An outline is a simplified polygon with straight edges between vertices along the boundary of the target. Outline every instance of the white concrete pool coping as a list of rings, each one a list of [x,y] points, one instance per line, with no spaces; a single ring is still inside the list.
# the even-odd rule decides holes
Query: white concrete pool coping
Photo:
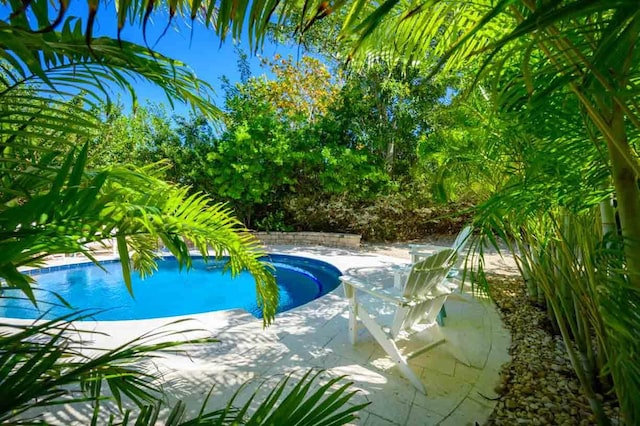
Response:
[[[371,402],[361,413],[355,425],[467,425],[484,424],[495,407],[497,395],[494,391],[499,379],[500,367],[510,359],[508,354],[511,338],[493,304],[484,298],[468,296],[465,301],[449,299],[446,306],[448,315],[443,330],[449,342],[411,360],[410,365],[420,376],[427,390],[427,395],[420,393],[405,379],[366,329],[361,329],[355,347],[349,343],[347,333],[347,304],[341,285],[333,291],[305,305],[278,315],[274,324],[264,330],[260,320],[241,310],[234,310],[151,320],[84,322],[82,327],[105,333],[92,335],[91,346],[113,347],[178,319],[193,318],[189,322],[170,325],[168,329],[179,330],[189,328],[203,329],[197,334],[217,337],[221,342],[191,348],[185,353],[171,354],[155,360],[153,365],[163,373],[164,388],[173,400],[178,398],[187,402],[190,411],[196,413],[207,392],[215,385],[209,407],[218,407],[224,404],[241,385],[248,383],[242,393],[247,394],[262,383],[265,391],[288,373],[300,378],[310,368],[323,369],[320,384],[333,377],[346,375],[359,391],[352,403]],[[344,273],[393,285],[393,276],[389,268],[409,261],[407,245],[388,246],[370,246],[355,250],[338,248],[278,246],[270,247],[270,252],[310,257],[331,263]],[[47,421],[64,424],[84,424],[91,417],[91,409],[63,406],[49,409],[46,414]],[[504,273],[515,273],[513,262],[495,255],[486,255],[488,269]],[[456,344],[471,361],[471,367],[459,362],[448,351],[448,344]]]

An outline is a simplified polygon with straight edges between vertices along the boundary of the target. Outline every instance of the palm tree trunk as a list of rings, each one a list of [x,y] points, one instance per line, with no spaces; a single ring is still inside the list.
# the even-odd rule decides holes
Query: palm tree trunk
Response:
[[[618,209],[624,242],[624,247],[627,269],[630,281],[635,287],[640,288],[640,193],[636,175],[626,159],[632,156],[625,131],[624,116],[623,112],[618,106],[614,104],[611,124],[612,134],[616,137],[616,141],[607,140],[609,153],[611,161],[612,177],[617,196]],[[622,152],[620,148],[625,148],[627,152]]]
[[[617,232],[617,228],[615,218],[615,210],[613,206],[611,197],[607,197],[606,199],[602,200],[599,204],[600,215],[602,231],[602,235],[612,234]]]

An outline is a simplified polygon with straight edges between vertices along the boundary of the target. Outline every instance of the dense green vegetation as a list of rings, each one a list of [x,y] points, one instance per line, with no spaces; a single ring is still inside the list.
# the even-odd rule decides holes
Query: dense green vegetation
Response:
[[[533,302],[547,310],[552,325],[565,341],[575,372],[600,424],[608,424],[598,395],[618,399],[624,424],[639,424],[640,370],[636,359],[640,349],[640,188],[638,84],[640,77],[640,11],[635,0],[537,2],[530,0],[489,2],[314,2],[250,3],[168,2],[171,14],[200,17],[222,37],[241,35],[244,25],[256,46],[267,36],[285,39],[294,31],[308,49],[324,58],[274,58],[268,64],[275,78],[252,77],[243,66],[243,81],[227,84],[224,112],[207,102],[207,85],[192,77],[185,67],[161,56],[152,57],[146,48],[106,38],[90,40],[97,4],[90,1],[88,25],[84,29],[68,19],[55,29],[41,0],[11,4],[14,13],[1,23],[3,64],[0,125],[2,141],[0,276],[30,297],[29,282],[16,268],[36,264],[44,255],[82,250],[83,244],[117,234],[121,253],[145,273],[153,268],[151,239],[160,238],[188,265],[184,236],[196,241],[200,249],[235,250],[238,269],[247,268],[256,275],[267,314],[276,297],[241,225],[218,202],[225,202],[247,227],[262,229],[297,229],[359,232],[369,239],[413,239],[429,232],[452,229],[472,217],[477,237],[470,276],[474,285],[484,285],[482,252],[502,239],[515,256]],[[132,115],[104,105],[104,83],[131,89],[128,77],[136,74],[161,85],[170,97],[189,100],[197,107],[189,117],[175,117],[160,105],[138,107]],[[54,362],[51,372],[44,361],[51,345],[39,347],[40,359],[11,355],[10,345],[31,345],[30,337],[49,330],[27,329],[19,337],[7,336],[1,345],[8,369],[1,385],[7,392],[32,358],[43,367],[28,389],[5,410],[9,419],[36,399],[40,380],[66,370]],[[129,17],[143,26],[161,2],[149,3],[148,13],[136,2],[124,2],[117,12],[123,26]],[[142,382],[124,381],[120,391],[142,404],[155,401]],[[72,380],[100,383],[113,372],[109,369],[69,375]],[[25,9],[37,15],[35,28],[25,17]],[[55,381],[45,397],[59,397]]]
[[[79,18],[65,15],[67,3],[60,5],[59,19],[51,16],[47,0],[27,3],[3,2],[0,31],[0,297],[14,297],[2,293],[1,287],[17,288],[34,304],[38,303],[31,276],[23,274],[23,267],[38,267],[51,255],[82,253],[95,261],[90,245],[107,240],[116,240],[126,287],[130,292],[133,269],[144,276],[155,271],[159,242],[176,257],[181,267],[191,267],[190,250],[195,248],[205,257],[230,256],[227,266],[233,275],[245,269],[255,277],[258,305],[263,309],[265,326],[274,320],[279,295],[270,267],[259,259],[265,251],[227,207],[204,193],[195,192],[176,179],[172,184],[166,181],[167,164],[150,161],[167,157],[144,147],[133,151],[134,139],[111,133],[111,137],[134,155],[121,161],[107,157],[89,164],[90,152],[97,134],[117,118],[108,101],[109,90],[115,87],[133,94],[135,78],[149,81],[164,89],[170,103],[176,100],[188,102],[199,115],[192,128],[197,129],[203,120],[219,120],[221,111],[210,101],[210,85],[196,78],[185,65],[150,51],[146,47],[109,37],[91,38],[92,16],[85,28]],[[182,351],[184,345],[216,344],[215,338],[193,338],[195,330],[185,329],[179,333],[157,329],[114,349],[87,348],[88,332],[75,322],[92,319],[92,312],[71,313],[55,320],[25,324],[2,320],[0,339],[0,423],[42,423],[41,414],[51,406],[76,403],[91,406],[92,423],[134,424],[155,424],[161,412],[168,413],[167,424],[281,424],[300,421],[312,424],[343,424],[351,421],[363,405],[345,406],[354,394],[340,377],[311,390],[317,376],[306,376],[291,387],[287,378],[258,406],[238,406],[216,401],[217,410],[207,406],[209,398],[203,398],[201,411],[195,413],[181,402],[167,408],[159,373],[151,371],[145,361],[165,352]],[[187,122],[175,147],[200,138],[189,134]],[[154,120],[168,142],[173,130]],[[97,3],[90,4],[90,15],[96,13]],[[140,128],[149,127],[140,119]],[[145,158],[144,164],[132,159]]]
[[[339,65],[304,56],[298,60],[277,57],[265,65],[275,77],[246,75],[244,82],[225,85],[224,125],[221,130],[201,116],[169,116],[162,106],[140,107],[127,116],[121,109],[113,112],[106,118],[98,137],[93,140],[90,156],[95,165],[129,162],[142,166],[165,160],[170,164],[165,177],[171,181],[187,185],[195,192],[205,192],[218,201],[227,202],[246,225],[258,230],[303,230],[357,232],[370,240],[393,240],[417,238],[431,233],[455,231],[463,220],[455,214],[488,193],[487,183],[479,181],[475,168],[484,167],[473,149],[477,136],[455,138],[454,133],[468,134],[451,116],[456,110],[446,95],[453,81],[435,81],[416,68],[406,72],[380,65],[363,72],[346,76],[333,69]],[[454,151],[459,155],[449,156],[446,150]],[[461,168],[452,168],[453,160]]]

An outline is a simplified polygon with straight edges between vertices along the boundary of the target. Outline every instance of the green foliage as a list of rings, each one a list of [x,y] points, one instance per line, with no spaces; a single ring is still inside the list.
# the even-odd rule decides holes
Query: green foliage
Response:
[[[203,331],[181,327],[181,331],[155,330],[125,343],[114,349],[86,349],[86,341],[95,331],[83,329],[77,321],[90,319],[92,312],[71,314],[54,320],[24,326],[3,322],[0,337],[0,361],[4,367],[0,372],[0,422],[15,424],[26,423],[31,424],[43,420],[37,413],[43,409],[62,404],[93,404],[93,422],[103,422],[109,417],[109,424],[123,424],[150,425],[157,424],[161,411],[166,408],[157,373],[149,365],[149,361],[169,353],[182,353],[188,349],[184,345],[212,344],[218,341],[212,338],[184,338]],[[287,376],[259,404],[255,402],[261,386],[252,392],[247,402],[237,407],[236,398],[247,386],[239,388],[230,401],[218,402],[205,398],[199,413],[192,417],[187,415],[185,402],[178,401],[166,416],[166,425],[233,424],[262,425],[287,424],[346,424],[357,418],[356,413],[368,404],[347,405],[357,392],[350,390],[352,383],[344,381],[344,377],[332,378],[320,386],[316,384],[320,372],[312,375],[310,370],[299,380],[294,382]],[[138,409],[124,408],[126,400],[134,402]],[[212,401],[223,408],[213,410],[207,407]],[[113,402],[118,411],[108,408],[108,401]],[[170,327],[186,321],[182,320],[166,325]],[[109,389],[110,397],[105,396],[104,388]]]
[[[378,63],[358,73],[351,73],[347,79],[339,94],[319,128],[325,143],[349,147],[359,152],[368,154],[368,162],[387,174],[391,179],[401,181],[409,176],[412,166],[416,160],[416,150],[419,139],[433,131],[437,111],[442,107],[446,89],[450,81],[428,79],[420,68],[405,70]]]
[[[505,176],[511,171],[517,159],[512,156],[512,150],[503,143],[510,136],[509,120],[498,116],[492,112],[492,103],[482,95],[479,90],[466,97],[455,96],[448,105],[443,106],[434,112],[432,131],[420,137],[417,144],[417,160],[412,170],[413,184],[420,186],[436,200],[443,202],[461,200],[478,202],[485,199],[505,184]]]
[[[207,25],[214,25],[219,34],[240,37],[246,24],[251,42],[261,43],[271,25],[295,26],[300,34],[328,16],[332,45],[336,28],[351,50],[344,58],[356,69],[371,70],[383,63],[390,70],[432,66],[430,72],[472,73],[474,86],[486,89],[490,112],[499,112],[497,117],[478,116],[464,122],[437,128],[432,121],[416,131],[411,103],[395,102],[408,94],[402,81],[387,81],[390,71],[382,78],[362,82],[367,90],[358,91],[357,83],[351,89],[355,100],[374,101],[360,111],[347,109],[358,102],[344,102],[345,110],[327,108],[328,121],[324,125],[313,117],[315,132],[308,129],[297,111],[289,116],[282,106],[267,114],[286,124],[273,139],[302,154],[312,169],[298,169],[288,186],[296,188],[296,195],[306,195],[304,189],[326,190],[318,183],[327,163],[350,160],[346,175],[325,180],[329,190],[363,195],[370,182],[352,182],[350,176],[376,176],[375,186],[386,180],[378,177],[386,173],[393,186],[408,170],[439,198],[469,197],[460,181],[480,184],[485,176],[490,180],[488,188],[478,188],[477,192],[483,200],[494,189],[502,190],[481,205],[479,220],[489,238],[527,235],[532,248],[531,271],[538,267],[538,281],[548,287],[546,297],[559,324],[565,322],[565,342],[580,345],[592,331],[572,327],[585,320],[594,330],[604,323],[622,336],[619,340],[596,330],[594,335],[612,337],[611,345],[625,353],[611,361],[616,390],[626,423],[637,424],[638,413],[632,398],[638,394],[637,372],[631,356],[637,352],[632,330],[638,330],[634,315],[622,315],[619,323],[612,318],[613,307],[636,311],[623,303],[625,291],[635,292],[640,286],[640,164],[637,153],[640,125],[637,100],[640,58],[637,48],[640,14],[635,0],[589,2],[578,0],[553,1],[403,2],[394,0],[378,3],[354,1],[329,4],[323,1],[238,4],[224,0],[220,3],[172,1],[170,11],[194,18],[201,13]],[[593,260],[597,243],[582,244],[570,235],[587,228],[580,220],[582,214],[615,191],[623,241],[620,249],[610,248],[620,268],[611,274],[620,285],[604,281],[603,291],[613,299],[599,299],[594,291],[611,265]],[[146,23],[158,2],[146,10],[130,5],[118,9],[121,24],[130,18]],[[566,212],[575,226],[535,227],[549,218],[548,213]],[[497,127],[496,133],[485,139],[471,129],[484,126]],[[255,140],[269,147],[272,135],[262,138],[256,129]],[[564,280],[566,274],[585,286],[576,288]],[[382,185],[367,194],[384,194],[390,187]],[[585,298],[585,303],[563,304],[563,299]],[[364,135],[354,123],[370,114],[372,118],[363,120]],[[18,12],[16,22],[24,27],[27,21]],[[264,93],[256,97],[270,104],[273,100]],[[400,133],[406,152],[398,151]],[[330,144],[323,153],[318,141]],[[91,38],[92,18],[85,33]],[[573,362],[578,374],[582,374],[579,362]],[[292,137],[291,129],[306,131]],[[339,47],[333,52],[340,56],[345,50]],[[480,148],[479,157],[468,152]],[[562,287],[551,288],[557,278]],[[552,255],[542,259],[549,247]],[[462,111],[475,111],[472,104]],[[19,59],[29,64],[27,55]]]
[[[216,144],[215,149],[207,155],[209,173],[212,179],[213,189],[218,197],[224,200],[229,200],[239,215],[244,218],[246,224],[250,222],[255,205],[274,203],[283,187],[294,183],[291,173],[295,163],[295,157],[291,155],[291,140],[284,127],[273,115],[257,113],[252,119],[230,127]]]
[[[170,117],[162,105],[150,105],[137,108],[135,112],[129,115],[124,114],[122,106],[118,105],[110,110],[101,124],[99,131],[91,140],[90,153],[90,166],[95,167],[105,167],[115,164],[131,164],[142,166],[165,161],[168,165],[164,170],[164,178],[172,182],[191,187],[200,191],[212,192],[209,176],[205,167],[208,154],[214,145],[214,128],[204,116],[192,114],[187,117],[175,115]]]
[[[93,144],[91,158],[100,163],[133,161],[140,165],[165,159],[171,165],[165,175],[168,179],[191,186],[192,190],[206,192],[217,200],[226,202],[248,226],[266,230],[305,228],[298,219],[304,213],[295,209],[293,199],[350,200],[350,205],[374,204],[376,198],[400,192],[412,194],[408,198],[430,201],[430,194],[439,169],[459,170],[450,163],[433,168],[425,152],[431,149],[446,157],[446,149],[455,149],[456,154],[468,147],[467,155],[476,161],[466,174],[458,173],[452,178],[460,188],[472,188],[451,198],[463,204],[487,185],[477,174],[484,157],[475,153],[480,136],[458,148],[442,133],[456,131],[464,135],[477,125],[476,120],[462,128],[448,115],[451,108],[443,101],[448,82],[429,80],[417,68],[406,74],[390,70],[381,64],[366,72],[350,75],[344,80],[330,78],[327,67],[305,56],[295,65],[291,59],[276,58],[266,62],[275,78],[253,77],[245,70],[245,81],[234,85],[226,83],[226,111],[224,131],[216,135],[201,117],[169,118],[159,107],[141,108],[128,118],[117,112],[108,116]],[[382,233],[378,227],[376,239],[388,239],[395,235],[421,237],[416,232]],[[404,221],[414,220],[409,208],[393,216]],[[331,230],[331,221],[314,220],[316,229]],[[364,231],[365,236],[373,236],[372,232]]]
[[[36,303],[30,290],[28,277],[19,273],[18,267],[37,266],[46,255],[81,252],[93,258],[85,244],[109,238],[117,238],[126,285],[130,288],[129,258],[133,260],[133,266],[144,275],[151,273],[155,266],[155,244],[148,244],[159,240],[173,253],[182,265],[190,266],[189,242],[205,256],[212,254],[219,258],[226,251],[231,255],[229,266],[234,274],[246,269],[254,274],[260,303],[265,311],[267,322],[273,319],[277,305],[277,289],[274,278],[258,259],[263,254],[257,241],[253,239],[223,205],[211,203],[207,197],[197,193],[190,195],[186,189],[169,184],[152,175],[152,166],[144,169],[115,166],[95,172],[86,172],[87,145],[79,153],[72,149],[69,153],[50,151],[37,163],[31,158],[5,154],[3,160],[12,167],[7,172],[14,178],[2,187],[3,201],[0,208],[0,247],[4,254],[0,262],[0,277],[6,280],[5,285],[20,288]]]
[[[116,349],[87,351],[82,335],[89,332],[78,328],[71,322],[87,320],[92,313],[71,313],[58,319],[23,326],[9,323],[2,323],[3,331],[0,335],[0,361],[4,367],[0,372],[0,421],[7,423],[23,422],[32,415],[29,410],[56,405],[86,402],[95,403],[96,409],[104,396],[103,387],[108,387],[117,406],[122,410],[122,402],[125,397],[139,406],[157,402],[160,393],[155,375],[140,360],[152,359],[164,352],[179,350],[179,345],[213,343],[216,339],[206,338],[185,340],[179,338],[198,330],[189,329],[179,332],[157,330],[125,343]],[[177,343],[171,339],[184,340]]]
[[[574,212],[564,208],[551,208],[543,205],[536,211],[497,210],[487,207],[478,218],[478,223],[487,240],[493,240],[495,234],[514,244],[508,248],[515,257],[526,283],[531,300],[547,308],[554,329],[563,337],[572,365],[599,424],[608,424],[609,420],[602,410],[602,396],[615,395],[620,403],[621,412],[625,419],[634,418],[638,413],[632,400],[640,380],[640,372],[632,359],[637,347],[637,331],[640,324],[635,306],[639,303],[638,292],[629,281],[622,261],[619,234],[603,234],[601,224],[594,208]]]
[[[316,426],[346,424],[358,418],[355,413],[370,404],[367,403],[347,407],[346,404],[358,391],[348,391],[352,382],[342,383],[346,376],[335,377],[316,389],[312,390],[316,380],[322,371],[312,375],[312,371],[308,371],[291,389],[287,390],[287,386],[291,379],[291,375],[286,376],[270,391],[262,403],[249,415],[251,406],[258,391],[254,392],[243,406],[237,409],[233,405],[235,400],[238,396],[238,390],[224,409],[213,413],[202,414],[198,416],[197,422],[208,424],[213,421],[217,424],[260,425],[279,425],[290,424]],[[339,384],[335,390],[331,388]]]
[[[499,111],[518,112],[526,118],[530,129],[541,123],[553,126],[554,116],[547,113],[553,110],[558,117],[569,115],[572,121],[583,124],[582,137],[591,141],[604,155],[616,193],[621,227],[625,239],[624,252],[630,280],[640,287],[640,189],[637,184],[640,173],[640,162],[636,150],[640,133],[640,118],[637,106],[638,87],[635,83],[640,75],[640,57],[635,47],[640,35],[640,14],[635,1],[603,2],[564,1],[544,2],[524,0],[516,2],[432,2],[415,7],[407,3],[392,1],[362,8],[359,2],[348,3],[352,13],[343,27],[343,34],[354,41],[353,63],[366,66],[375,58],[405,66],[414,64],[417,58],[437,56],[433,71],[473,69],[476,83],[487,84]],[[563,128],[555,125],[555,137],[561,137]],[[308,14],[303,14],[302,21],[315,19]]]

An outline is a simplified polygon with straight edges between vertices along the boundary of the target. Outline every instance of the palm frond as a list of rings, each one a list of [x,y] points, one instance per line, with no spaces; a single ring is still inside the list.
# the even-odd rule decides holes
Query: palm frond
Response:
[[[212,103],[212,86],[198,78],[185,64],[171,59],[130,42],[118,41],[108,37],[96,38],[87,46],[79,21],[69,18],[60,32],[40,34],[22,28],[0,23],[0,33],[5,41],[2,52],[3,84],[0,93],[4,103],[19,102],[20,97],[13,101],[14,92],[27,87],[41,94],[44,107],[49,97],[64,98],[75,96],[84,91],[84,102],[91,106],[97,106],[105,99],[111,99],[111,90],[116,88],[130,94],[135,104],[136,100],[135,83],[141,80],[152,83],[163,89],[172,107],[176,100],[190,105],[208,117],[218,118],[221,111]],[[40,52],[34,58],[33,52]],[[26,105],[33,108],[33,102]],[[58,121],[62,126],[65,121]]]
[[[0,233],[0,248],[4,255],[0,262],[0,273],[7,285],[21,288],[33,299],[28,278],[18,272],[18,267],[38,265],[44,255],[82,252],[91,256],[85,244],[114,238],[118,240],[125,281],[130,288],[130,259],[134,260],[132,265],[144,275],[151,273],[156,265],[157,241],[161,241],[183,266],[190,267],[190,245],[206,257],[210,255],[218,257],[228,253],[230,260],[228,265],[233,275],[245,269],[252,273],[256,282],[259,306],[263,309],[266,324],[273,320],[278,304],[278,293],[274,278],[267,265],[259,260],[265,254],[261,245],[230,212],[223,204],[214,204],[206,195],[189,193],[188,189],[167,183],[142,169],[117,166],[91,173],[85,171],[87,148],[87,144],[82,150],[47,157],[38,163],[16,156],[16,164],[29,171],[26,177],[19,166],[11,172],[19,179],[9,181],[7,192],[0,186],[2,194],[9,194],[7,202],[0,207],[0,220],[4,225]],[[16,182],[29,180],[30,186],[16,186]]]
[[[101,383],[107,383],[117,404],[122,402],[121,396],[125,395],[132,401],[141,406],[158,400],[160,393],[156,377],[141,360],[147,360],[168,351],[179,351],[181,345],[212,343],[216,339],[202,338],[184,340],[184,336],[201,330],[189,329],[186,333],[157,329],[110,350],[96,348],[87,353],[83,336],[94,331],[84,330],[78,321],[90,318],[93,312],[76,312],[52,320],[26,325],[3,323],[3,332],[0,336],[0,420],[4,422],[17,421],[31,409],[53,405],[77,402],[97,402],[105,396],[101,391]]]

